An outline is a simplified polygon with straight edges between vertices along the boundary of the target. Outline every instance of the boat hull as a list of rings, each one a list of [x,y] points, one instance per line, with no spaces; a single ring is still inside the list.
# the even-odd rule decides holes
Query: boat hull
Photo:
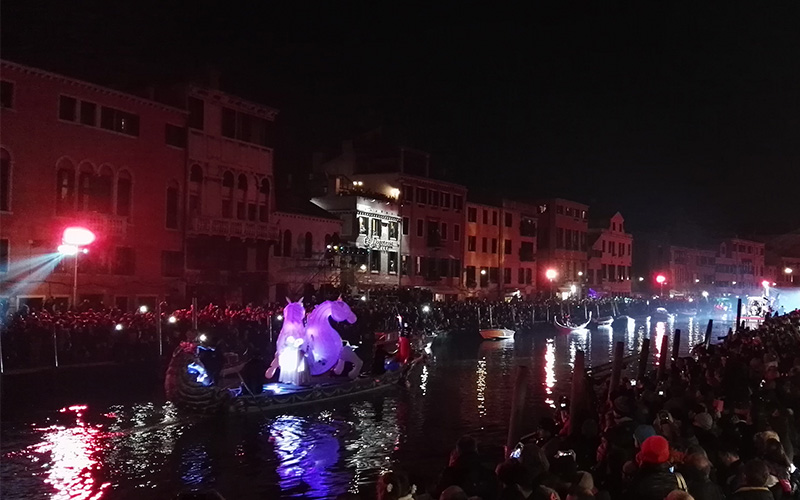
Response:
[[[513,339],[516,331],[502,328],[497,329],[481,329],[480,332],[481,337],[485,340],[506,340]]]

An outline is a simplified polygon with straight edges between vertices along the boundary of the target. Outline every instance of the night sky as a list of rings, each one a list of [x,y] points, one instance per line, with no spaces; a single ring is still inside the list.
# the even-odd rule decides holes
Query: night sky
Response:
[[[772,233],[800,228],[800,2],[727,2],[712,6],[712,2],[648,2],[635,8],[616,2],[560,2],[558,7],[520,9],[465,9],[459,2],[420,10],[405,2],[367,10],[342,2],[247,2],[252,8],[236,10],[227,3],[196,2],[126,3],[42,2],[4,0],[2,4],[2,58],[122,88],[135,88],[200,75],[210,66],[220,70],[223,89],[281,109],[276,169],[298,175],[309,168],[312,152],[333,146],[351,135],[381,125],[409,146],[429,151],[436,171],[445,178],[513,197],[557,195],[583,201],[600,210],[620,209],[634,232],[673,227],[677,222],[698,224],[708,234]]]

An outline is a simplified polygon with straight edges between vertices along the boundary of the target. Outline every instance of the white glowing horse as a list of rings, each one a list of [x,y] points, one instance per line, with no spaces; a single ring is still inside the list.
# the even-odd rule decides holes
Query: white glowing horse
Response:
[[[342,339],[338,333],[332,326],[329,320],[331,318],[336,321],[346,321],[351,324],[358,320],[356,316],[345,302],[340,299],[333,301],[326,301],[316,306],[312,313],[308,315],[306,331],[307,339],[311,356],[311,375],[320,375],[327,372],[338,363],[343,351]],[[350,348],[349,350],[347,362],[354,354]]]

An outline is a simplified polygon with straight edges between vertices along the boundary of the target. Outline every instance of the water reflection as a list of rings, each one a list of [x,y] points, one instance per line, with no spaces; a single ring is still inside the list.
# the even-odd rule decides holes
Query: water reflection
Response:
[[[485,394],[484,394],[486,387],[486,359],[485,357],[477,361],[476,379],[476,383],[478,415],[481,418],[486,415]]]
[[[555,352],[554,339],[551,338],[547,340],[546,350],[544,358],[545,358],[544,368],[545,372],[545,379],[544,383],[546,395],[545,403],[549,405],[551,408],[555,409],[555,402],[552,396],[553,394],[553,389],[556,383],[555,369]]]

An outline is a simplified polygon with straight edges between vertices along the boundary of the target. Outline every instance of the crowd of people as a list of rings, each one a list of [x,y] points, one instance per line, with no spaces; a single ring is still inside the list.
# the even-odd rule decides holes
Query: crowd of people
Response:
[[[720,500],[784,500],[800,498],[800,472],[794,464],[800,459],[800,388],[800,309],[786,315],[771,317],[756,329],[741,329],[716,345],[698,347],[692,357],[675,360],[660,380],[655,372],[635,382],[623,378],[618,387],[605,387],[586,396],[585,411],[573,412],[577,422],[570,422],[569,402],[564,402],[553,417],[541,419],[535,432],[521,439],[505,461],[492,468],[479,453],[476,439],[467,435],[458,442],[436,486],[427,491],[417,491],[400,470],[382,474],[376,487],[379,500],[395,500],[415,498],[465,499],[469,498],[586,500],[595,498],[641,500]]]
[[[14,312],[5,311],[1,316],[0,339],[5,369],[33,368],[53,365],[57,356],[60,365],[100,362],[125,362],[150,360],[159,352],[158,318],[155,307],[128,312],[112,308],[94,309],[85,304],[78,308],[61,310],[51,305],[35,311],[25,306]],[[365,301],[358,297],[348,300],[359,319],[355,326],[341,325],[342,337],[351,341],[370,341],[374,332],[396,331],[401,327],[418,331],[441,332],[474,332],[481,327],[505,327],[525,331],[533,328],[534,322],[542,322],[556,315],[611,314],[613,310],[637,311],[646,307],[642,301],[620,300],[587,300],[493,301],[481,300],[438,302],[415,300],[402,302],[393,297],[376,295]],[[160,315],[162,352],[168,355],[180,341],[204,333],[214,338],[215,343],[223,341],[227,349],[240,354],[253,349],[267,353],[272,349],[271,343],[280,329],[284,304],[273,303],[260,306],[217,306],[210,304],[197,310],[197,330],[193,330],[193,313],[191,308],[173,309],[162,303]],[[310,310],[313,306],[313,299],[305,305]]]

